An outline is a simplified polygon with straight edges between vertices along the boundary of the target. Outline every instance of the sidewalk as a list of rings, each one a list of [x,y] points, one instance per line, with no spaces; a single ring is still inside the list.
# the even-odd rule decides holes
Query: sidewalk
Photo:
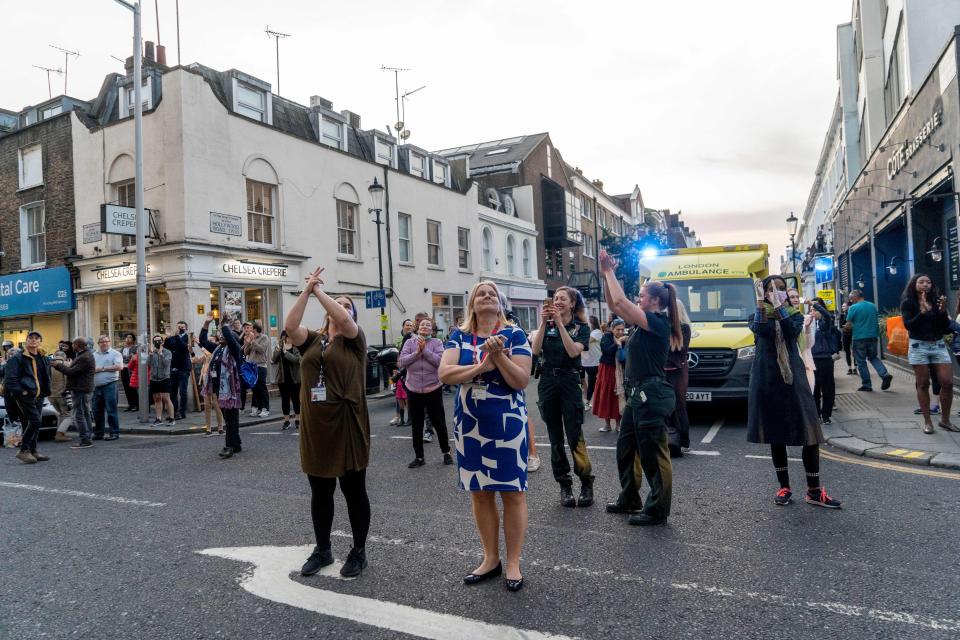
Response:
[[[883,361],[894,378],[889,391],[880,391],[880,379],[871,368],[874,392],[857,392],[861,383],[859,375],[847,375],[846,362],[842,358],[836,362],[835,373],[837,393],[832,425],[824,425],[823,430],[829,444],[847,452],[878,459],[960,470],[960,435],[935,426],[935,433],[928,435],[922,432],[923,417],[912,413],[918,407],[913,373],[888,360]],[[960,424],[957,412],[960,407],[960,399],[955,396],[952,422]],[[931,417],[936,426],[940,416],[935,415]]]

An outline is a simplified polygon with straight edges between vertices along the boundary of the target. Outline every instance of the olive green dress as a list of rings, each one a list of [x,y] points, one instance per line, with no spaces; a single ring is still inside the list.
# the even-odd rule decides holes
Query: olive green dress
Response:
[[[300,441],[301,469],[308,475],[327,478],[340,477],[348,471],[365,469],[368,465],[370,445],[370,426],[365,391],[366,342],[362,331],[352,340],[339,335],[329,342],[322,340],[318,332],[309,331],[307,339],[299,348],[302,354],[301,365],[301,418]],[[326,402],[312,402],[312,392],[323,372],[326,389]]]

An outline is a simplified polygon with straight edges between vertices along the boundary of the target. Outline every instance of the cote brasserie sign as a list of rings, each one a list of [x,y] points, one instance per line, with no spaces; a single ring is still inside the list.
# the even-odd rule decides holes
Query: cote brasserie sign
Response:
[[[909,140],[892,153],[886,162],[887,177],[892,180],[903,169],[918,150],[943,123],[942,111],[935,111],[923,125],[915,137]]]

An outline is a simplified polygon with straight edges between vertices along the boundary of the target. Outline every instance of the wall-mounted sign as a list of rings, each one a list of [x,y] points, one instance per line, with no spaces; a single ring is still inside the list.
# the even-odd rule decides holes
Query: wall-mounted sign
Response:
[[[956,216],[950,215],[947,220],[947,250],[949,265],[949,272],[950,290],[956,290],[960,289],[960,238],[958,238],[958,229]]]
[[[237,260],[227,260],[220,264],[218,271],[225,275],[250,279],[271,280],[282,280],[287,278],[289,269],[287,265],[278,264],[260,263],[248,260],[241,261]]]
[[[126,264],[113,267],[99,268],[95,270],[97,281],[101,282],[110,283],[133,280],[137,277],[137,264]],[[152,265],[147,264],[146,269],[148,275],[152,272]]]
[[[0,276],[0,317],[6,317],[71,310],[75,307],[70,274],[66,267],[51,268]]]
[[[893,179],[909,162],[912,157],[929,138],[935,130],[939,128],[943,122],[942,111],[938,111],[933,113],[920,129],[916,136],[905,144],[899,145],[897,149],[893,151],[892,155],[888,158],[886,166],[888,179]]]
[[[133,207],[129,207],[111,204],[105,204],[101,206],[101,229],[103,233],[136,236],[136,209]]]
[[[218,234],[238,236],[242,236],[242,218],[239,216],[210,211],[210,231]]]
[[[816,284],[821,284],[833,282],[834,277],[834,264],[832,255],[824,255],[820,256],[816,256],[814,260],[814,267]]]
[[[203,304],[199,304],[198,306],[197,304],[197,315],[204,315],[205,313],[205,307]]]
[[[102,238],[101,227],[101,223],[90,223],[82,226],[82,243],[85,244],[99,242]]]

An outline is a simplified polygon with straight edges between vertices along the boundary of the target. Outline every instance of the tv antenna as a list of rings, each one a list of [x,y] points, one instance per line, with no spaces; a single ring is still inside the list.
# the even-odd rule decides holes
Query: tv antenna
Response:
[[[276,43],[276,54],[277,76],[277,87],[276,91],[277,95],[280,95],[280,77],[279,54],[279,40],[282,38],[286,38],[291,36],[291,34],[284,33],[273,30],[267,24],[265,32],[268,36],[274,38]]]
[[[48,87],[48,93],[50,98],[52,98],[52,88],[50,78],[50,73],[55,73],[63,75],[64,72],[60,68],[55,69],[41,66],[37,65],[31,65],[34,67],[45,71],[47,75]]]
[[[405,114],[405,104],[409,97],[411,95],[420,91],[427,87],[424,85],[414,90],[407,91],[400,96],[401,110],[401,119],[395,124],[397,125],[398,137],[402,140],[406,140],[410,137],[411,133],[407,125]]]
[[[65,57],[64,74],[64,95],[68,94],[67,93],[68,71],[69,56],[79,57],[79,52],[66,49],[51,43],[49,46],[63,53]]]
[[[396,128],[398,132],[404,128],[401,118],[401,101],[398,77],[400,72],[408,71],[412,70],[408,68],[390,67],[381,64],[381,70],[394,72],[395,77],[396,113],[397,118],[396,123]]]

